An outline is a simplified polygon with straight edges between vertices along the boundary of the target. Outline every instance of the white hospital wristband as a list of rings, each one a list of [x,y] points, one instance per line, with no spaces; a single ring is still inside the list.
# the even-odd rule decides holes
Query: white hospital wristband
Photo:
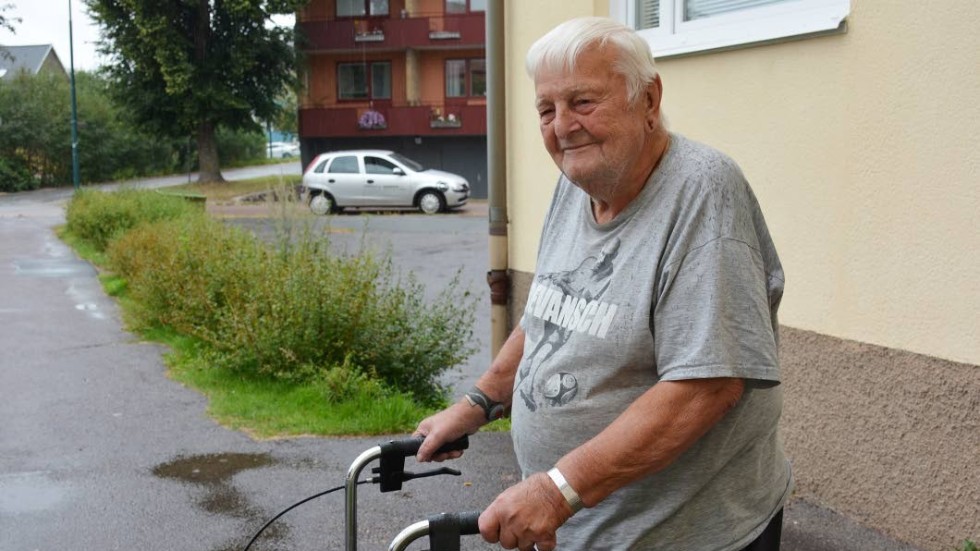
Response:
[[[575,490],[570,486],[565,478],[558,468],[554,467],[547,472],[548,475],[556,485],[568,504],[572,510],[573,514],[579,512],[583,507],[583,502]]]

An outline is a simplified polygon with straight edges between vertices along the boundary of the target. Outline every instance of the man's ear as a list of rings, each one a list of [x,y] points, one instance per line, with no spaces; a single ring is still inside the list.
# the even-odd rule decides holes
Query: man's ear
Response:
[[[662,83],[659,73],[647,87],[645,91],[645,104],[646,110],[645,114],[648,128],[653,129],[659,124],[660,116],[660,111],[662,95]]]

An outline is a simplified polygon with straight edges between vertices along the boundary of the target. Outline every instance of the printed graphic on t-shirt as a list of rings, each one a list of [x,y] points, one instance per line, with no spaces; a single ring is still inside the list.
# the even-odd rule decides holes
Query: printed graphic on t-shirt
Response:
[[[534,411],[543,404],[554,407],[560,407],[572,401],[578,392],[578,381],[572,373],[564,372],[553,373],[543,384],[537,380],[541,367],[546,366],[551,358],[575,334],[604,339],[617,314],[618,305],[601,300],[610,283],[620,245],[620,238],[613,238],[601,248],[597,256],[588,256],[574,269],[537,275],[531,287],[524,315],[543,321],[543,335],[526,356],[518,373],[517,390],[528,409]]]

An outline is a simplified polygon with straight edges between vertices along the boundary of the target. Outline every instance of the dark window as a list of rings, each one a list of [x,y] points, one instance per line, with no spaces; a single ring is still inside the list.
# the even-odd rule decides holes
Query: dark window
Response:
[[[484,58],[464,60],[456,59],[446,60],[446,97],[481,97],[486,95],[486,63]]]
[[[367,64],[361,63],[342,63],[337,65],[338,97],[342,100],[391,99],[391,62],[372,62]],[[367,76],[370,69],[370,78]]]
[[[336,7],[336,17],[342,17],[388,16],[389,11],[388,0],[337,0]]]
[[[328,172],[331,173],[356,174],[360,172],[356,156],[341,156],[334,159],[329,168]]]
[[[367,156],[365,159],[365,169],[368,174],[380,174],[389,175],[394,174],[395,165],[389,161],[381,158]]]
[[[486,12],[487,0],[446,0],[446,13],[451,14],[461,14],[471,12]]]

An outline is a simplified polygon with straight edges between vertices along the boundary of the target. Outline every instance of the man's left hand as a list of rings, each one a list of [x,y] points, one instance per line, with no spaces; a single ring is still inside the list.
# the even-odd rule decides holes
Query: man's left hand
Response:
[[[487,542],[500,544],[505,549],[552,551],[556,545],[556,531],[572,514],[572,510],[552,480],[544,473],[537,473],[500,494],[496,499],[479,517],[480,533]]]

